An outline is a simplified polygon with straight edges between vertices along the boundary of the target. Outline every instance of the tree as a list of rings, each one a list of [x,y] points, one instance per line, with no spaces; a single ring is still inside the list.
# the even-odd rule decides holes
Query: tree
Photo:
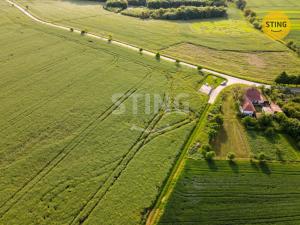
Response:
[[[285,71],[281,73],[275,80],[275,82],[279,84],[279,83],[283,84],[287,84],[289,80],[289,79],[288,75]]]
[[[221,114],[217,114],[214,116],[214,120],[217,124],[222,125],[223,125],[224,119],[222,115]]]
[[[228,152],[227,157],[227,158],[229,161],[233,161],[235,158],[235,153],[231,152]]]
[[[202,70],[202,66],[198,65],[197,68],[198,71],[201,71]]]
[[[210,151],[211,151],[211,146],[207,144],[205,144],[201,147],[200,152],[202,154],[203,158],[206,158],[206,153]]]
[[[73,32],[75,30],[72,28],[70,28],[70,32]]]
[[[256,22],[253,23],[254,28],[260,30],[262,29],[262,27],[260,23],[256,21]]]
[[[140,48],[139,51],[141,54],[143,52],[143,48]]]
[[[251,14],[252,10],[251,9],[247,9],[244,11],[244,15],[247,17]]]
[[[242,10],[244,10],[246,6],[247,2],[244,0],[237,0],[236,3],[237,8],[238,8]]]
[[[159,60],[160,58],[160,53],[158,51],[156,54],[156,59]]]
[[[206,153],[205,158],[205,159],[209,161],[213,160],[216,155],[214,151],[210,151]]]
[[[209,139],[210,142],[214,140],[218,133],[217,130],[213,129],[209,129],[208,133]]]
[[[112,38],[113,39],[111,34],[110,36],[109,34],[108,38],[108,42],[112,42]]]
[[[267,158],[264,152],[260,152],[258,156],[258,160],[261,162],[264,162]]]
[[[84,35],[88,32],[86,30],[82,30],[81,33],[81,35]]]

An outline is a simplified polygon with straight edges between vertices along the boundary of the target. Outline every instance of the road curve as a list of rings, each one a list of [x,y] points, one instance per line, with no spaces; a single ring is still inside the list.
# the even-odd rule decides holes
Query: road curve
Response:
[[[250,81],[235,77],[225,74],[208,69],[202,69],[203,72],[206,72],[223,78],[227,80],[227,81],[226,85],[220,86],[219,86],[211,92],[210,97],[208,102],[212,105],[215,101],[220,92],[226,87],[235,84],[243,84],[255,86],[262,86],[266,84],[264,84]],[[25,9],[16,3],[10,0],[6,0],[8,3],[15,7],[19,10],[24,14],[29,17],[33,20],[42,24],[52,27],[68,31],[70,31],[70,27],[59,25],[49,22],[47,22],[33,15]],[[139,52],[139,48],[123,42],[113,40],[112,39],[111,44],[113,44],[133,50]],[[91,33],[86,33],[85,35],[102,41],[109,42],[108,38],[97,35]],[[160,59],[174,63],[176,62],[176,60],[172,58],[162,55],[161,54]],[[195,69],[198,67],[194,65],[186,62],[180,62],[180,65]],[[157,54],[155,53],[147,50],[143,50],[143,54],[145,54],[153,57]],[[75,28],[73,32],[81,34],[81,30],[76,29]]]

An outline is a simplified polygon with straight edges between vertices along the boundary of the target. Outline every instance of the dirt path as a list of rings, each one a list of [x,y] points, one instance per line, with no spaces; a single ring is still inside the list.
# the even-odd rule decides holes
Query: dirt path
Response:
[[[226,85],[218,87],[211,92],[209,100],[209,103],[213,104],[219,94],[224,88],[233,84],[242,84],[260,86],[265,84],[250,81],[242,79],[225,74],[221,73],[208,69],[202,69],[203,72],[207,72],[226,79],[228,81]],[[65,25],[60,25],[49,22],[47,22],[33,15],[27,10],[21,7],[21,6],[10,0],[6,0],[6,2],[7,2],[15,7],[27,16],[31,18],[33,20],[42,24],[52,27],[65,30],[70,32],[70,27],[64,26]],[[109,43],[116,45],[139,52],[139,48],[135,46],[129,44],[114,40],[113,40]],[[94,34],[90,33],[86,33],[85,35],[102,41],[108,42],[109,40],[108,38],[104,37]],[[180,62],[180,65],[195,69],[197,69],[197,66],[186,62]],[[170,57],[165,56],[161,55],[160,59],[174,63],[176,62],[176,60]],[[155,57],[156,53],[153,52],[148,50],[143,50],[143,54],[149,55],[150,56]],[[80,34],[82,30],[74,29],[74,32]]]

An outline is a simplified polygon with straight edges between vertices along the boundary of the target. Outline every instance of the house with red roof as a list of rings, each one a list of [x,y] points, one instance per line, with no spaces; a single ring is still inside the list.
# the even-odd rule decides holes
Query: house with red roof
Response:
[[[246,97],[253,103],[251,104],[257,105],[261,105],[261,106],[265,104],[267,101],[266,99],[257,88],[253,87],[249,87],[251,88],[246,89],[245,96]]]
[[[240,106],[240,111],[243,115],[248,116],[255,116],[256,112],[256,110],[254,106],[251,101],[246,97],[248,96],[244,96],[244,99],[241,105]]]

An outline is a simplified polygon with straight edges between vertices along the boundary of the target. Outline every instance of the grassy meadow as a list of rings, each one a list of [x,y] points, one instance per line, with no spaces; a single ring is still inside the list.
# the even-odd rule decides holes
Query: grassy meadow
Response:
[[[143,221],[155,199],[176,158],[206,105],[207,97],[197,92],[203,78],[194,70],[179,68],[174,64],[161,62],[138,53],[79,35],[37,24],[2,0],[0,6],[0,69],[0,220],[0,224],[114,224],[137,224]],[[176,111],[172,102],[167,96],[176,97],[179,94],[185,94],[185,100],[190,99],[190,112]],[[161,99],[156,112],[153,97],[159,95]],[[147,106],[146,96],[150,96],[150,107]]]
[[[250,23],[246,21],[241,11],[231,4],[228,9],[228,17],[224,19],[196,20],[190,21],[177,21],[143,20],[122,15],[107,11],[103,9],[101,4],[94,1],[76,0],[58,1],[60,0],[46,1],[33,0],[29,1],[21,0],[15,0],[24,6],[28,5],[30,12],[46,20],[59,24],[63,24],[106,36],[112,35],[114,39],[120,40],[143,48],[162,52],[168,55],[197,64],[238,76],[267,82],[271,82],[283,70],[292,73],[300,73],[300,61],[297,56],[283,45],[270,39],[262,33],[254,29]]]
[[[281,164],[277,163],[265,164],[257,164],[244,161],[240,161],[232,165],[226,161],[216,161],[208,164],[206,161],[191,159],[187,161],[186,166],[177,183],[174,191],[171,196],[164,213],[159,223],[172,225],[187,224],[211,225],[228,224],[234,225],[251,224],[266,225],[264,224],[291,225],[300,224],[300,218],[298,210],[300,206],[300,201],[299,197],[300,191],[299,185],[300,179],[300,164]]]
[[[259,17],[261,18],[271,11],[279,11],[283,12],[288,16],[291,21],[292,25],[292,30],[286,38],[287,41],[292,40],[299,45],[300,45],[300,1],[296,0],[247,0],[247,8],[249,8],[256,12]]]

